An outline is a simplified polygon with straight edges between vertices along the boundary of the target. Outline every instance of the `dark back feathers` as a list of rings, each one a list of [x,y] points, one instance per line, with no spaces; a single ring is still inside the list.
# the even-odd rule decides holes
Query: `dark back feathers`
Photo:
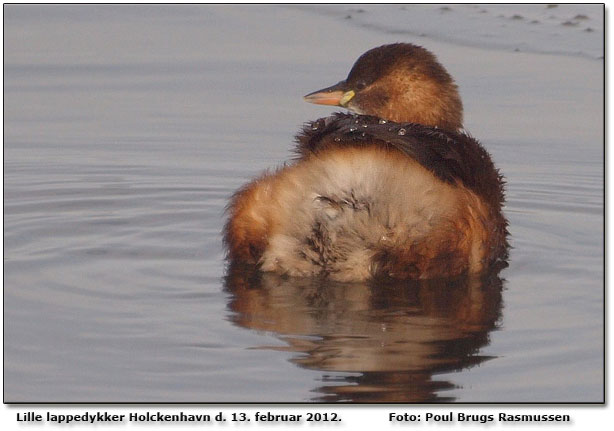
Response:
[[[466,134],[413,123],[397,123],[383,121],[376,117],[341,113],[336,113],[331,116],[307,123],[296,138],[298,145],[296,151],[302,158],[331,147],[377,145],[393,149],[402,153],[413,159],[432,172],[441,180],[451,184],[461,183],[478,195],[496,212],[500,211],[504,198],[504,180],[495,167],[488,152],[473,138]]]

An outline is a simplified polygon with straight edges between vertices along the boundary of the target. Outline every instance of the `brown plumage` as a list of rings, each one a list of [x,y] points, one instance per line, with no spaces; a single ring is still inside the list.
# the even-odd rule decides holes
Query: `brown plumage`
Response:
[[[462,127],[462,106],[454,81],[429,51],[411,44],[395,44],[372,49],[359,58],[345,81],[306,96],[306,100],[315,103],[342,106],[365,115],[337,114],[307,124],[297,138],[297,160],[292,164],[254,180],[236,193],[228,207],[230,216],[225,229],[225,241],[231,261],[260,265],[260,269],[296,276],[325,276],[341,281],[362,280],[378,276],[423,279],[479,272],[488,266],[507,257],[507,223],[502,213],[503,181],[485,149],[474,139],[458,130]]]

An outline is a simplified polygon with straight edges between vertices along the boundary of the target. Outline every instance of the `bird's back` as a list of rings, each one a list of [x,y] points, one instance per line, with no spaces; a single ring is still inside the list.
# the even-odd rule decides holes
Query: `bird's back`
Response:
[[[374,117],[341,114],[308,123],[297,138],[299,160],[294,164],[260,178],[238,195],[230,207],[231,212],[242,213],[245,217],[231,217],[227,230],[228,244],[237,244],[236,237],[252,238],[251,256],[264,270],[303,276],[325,275],[341,281],[361,280],[379,276],[399,278],[428,278],[457,275],[466,272],[477,272],[506,253],[505,222],[500,210],[503,197],[502,181],[485,150],[473,139],[465,135],[410,123],[404,124],[385,122]],[[240,227],[231,221],[244,219]]]

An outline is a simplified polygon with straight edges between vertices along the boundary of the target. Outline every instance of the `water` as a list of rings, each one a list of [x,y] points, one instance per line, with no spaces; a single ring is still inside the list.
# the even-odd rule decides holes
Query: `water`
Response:
[[[489,29],[505,24],[524,25],[519,18],[502,21],[496,15],[514,16],[513,6],[488,6],[488,12],[467,22],[471,10],[402,6],[364,7],[364,12],[351,12],[356,7],[210,6],[74,6],[5,5],[4,208],[5,401],[118,401],[599,401],[603,400],[603,80],[601,7],[588,5],[555,11],[561,19],[585,14],[578,26],[560,26],[559,37],[544,31],[516,51],[508,30],[491,34],[487,41],[466,39],[462,28],[478,23]],[[473,279],[380,285],[351,285],[287,279],[225,266],[221,241],[224,207],[233,191],[252,177],[291,158],[293,135],[303,122],[330,114],[330,109],[303,103],[300,96],[343,79],[355,59],[368,48],[396,41],[412,41],[433,50],[458,82],[465,105],[466,128],[486,145],[509,182],[507,208],[513,248],[508,268]],[[520,5],[517,14],[528,18],[547,12]],[[391,17],[407,12],[407,32]],[[438,18],[457,23],[447,32]]]

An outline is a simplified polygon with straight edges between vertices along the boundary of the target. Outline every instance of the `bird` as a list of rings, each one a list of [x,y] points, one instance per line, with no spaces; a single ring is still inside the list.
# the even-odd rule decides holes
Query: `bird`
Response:
[[[381,279],[420,280],[478,274],[508,258],[508,223],[503,213],[505,181],[486,149],[463,129],[463,106],[455,81],[429,50],[410,43],[394,43],[370,49],[358,58],[345,79],[332,86],[307,94],[304,101],[343,108],[351,112],[340,112],[306,123],[296,138],[295,159],[272,171],[267,171],[241,188],[232,196],[226,209],[228,216],[223,235],[228,258],[232,264],[256,265],[259,271],[294,277],[320,277],[341,282],[359,282]]]

